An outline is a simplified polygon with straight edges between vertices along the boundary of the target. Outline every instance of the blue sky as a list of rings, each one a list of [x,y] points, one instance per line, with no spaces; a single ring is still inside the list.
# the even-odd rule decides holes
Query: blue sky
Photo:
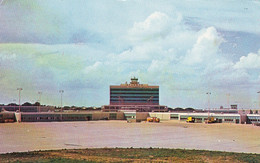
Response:
[[[134,76],[138,77],[141,83],[146,83],[160,86],[160,104],[172,107],[189,107],[204,108],[208,106],[208,98],[205,92],[211,92],[210,101],[211,107],[227,106],[229,93],[229,104],[238,104],[240,108],[257,107],[259,101],[257,93],[260,89],[260,2],[256,0],[246,0],[214,1],[200,0],[196,1],[186,0],[182,1],[136,0],[101,0],[93,1],[77,0],[73,1],[65,0],[0,0],[0,103],[18,102],[18,96],[17,88],[22,86],[22,102],[28,101],[34,102],[39,99],[38,91],[42,91],[41,103],[60,106],[60,97],[59,90],[64,89],[63,105],[90,106],[100,106],[109,103],[109,85],[124,83]]]

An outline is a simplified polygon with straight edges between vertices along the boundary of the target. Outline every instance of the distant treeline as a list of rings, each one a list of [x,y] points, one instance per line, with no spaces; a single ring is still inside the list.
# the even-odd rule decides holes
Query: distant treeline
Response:
[[[65,106],[64,105],[63,110],[101,110],[101,107],[92,107],[94,106],[89,107],[81,106],[82,107],[74,106]],[[168,107],[169,111],[174,112],[194,112],[195,110],[195,109],[190,107],[186,108],[176,107],[178,108],[174,108]],[[22,106],[45,106],[47,105],[42,105],[38,102],[33,103],[27,102],[26,102],[21,105]],[[0,105],[1,106],[19,106],[19,105],[15,103],[11,103],[7,105],[1,104]],[[51,106],[56,109],[60,109],[60,107],[56,106]]]
[[[63,110],[101,110],[101,107],[92,107],[94,106],[89,107],[81,106],[82,107],[74,106],[65,106],[64,105]],[[23,106],[39,106],[43,107],[47,105],[42,105],[38,102],[33,103],[27,102],[24,103],[20,105]],[[0,106],[19,106],[18,104],[14,103],[10,103],[6,105],[4,104],[0,104]],[[60,107],[56,106],[50,106],[48,107],[53,107],[55,109],[60,109]]]

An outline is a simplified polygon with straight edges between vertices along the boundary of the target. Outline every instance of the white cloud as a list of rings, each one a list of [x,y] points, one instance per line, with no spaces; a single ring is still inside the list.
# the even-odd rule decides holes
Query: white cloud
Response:
[[[98,62],[96,62],[92,65],[91,66],[87,66],[84,71],[86,72],[84,73],[88,73],[86,74],[93,72],[101,71],[102,69],[102,62],[96,61]]]
[[[184,59],[184,63],[187,64],[191,64],[189,65],[201,63],[203,62],[206,63],[213,59],[217,54],[218,53],[220,44],[224,41],[223,39],[218,33],[214,27],[210,27],[206,29],[204,29],[200,32],[198,33],[202,33],[198,36],[196,43],[193,46],[191,50],[190,49]]]
[[[148,67],[147,71],[149,72],[164,73],[167,69],[168,65],[169,67],[169,62],[167,61],[153,60],[152,61],[152,62],[150,66]]]
[[[182,18],[180,14],[176,14],[174,18],[171,17],[171,19],[167,14],[160,12],[154,12],[144,21],[142,22],[134,23],[134,27],[129,30],[129,34],[132,40],[133,39],[135,41],[142,40],[140,41],[152,40],[158,38],[166,37],[171,31],[174,27],[179,27],[175,25],[178,25],[182,20]]]
[[[178,8],[184,17],[191,18],[191,23],[197,24],[201,27],[213,26],[219,29],[229,31],[243,31],[241,32],[260,34],[260,29],[255,27],[260,27],[260,20],[259,22],[260,14],[260,7],[256,1],[248,0],[243,1],[243,3],[237,3],[237,1],[232,1],[220,0],[213,4],[211,1],[192,1],[188,0],[186,1],[182,1],[180,2],[176,1],[174,5]]]
[[[203,83],[209,87],[214,88],[214,87],[222,89],[231,90],[235,88],[238,89],[249,88],[253,88],[258,85],[258,81],[257,76],[259,74],[257,71],[253,71],[243,68],[238,68],[237,65],[230,61],[224,58],[219,58],[210,64],[205,68],[203,73],[202,74],[202,79]]]
[[[246,56],[242,56],[238,62],[236,63],[234,67],[237,68],[253,69],[259,69],[260,67],[260,49],[257,54],[255,53],[250,53]]]
[[[112,56],[115,60],[124,62],[141,61],[145,61],[150,60],[151,56],[152,57],[151,55],[152,49],[155,47],[147,48],[147,46],[139,45],[141,46],[136,46],[130,49],[126,50],[119,54],[113,55]]]
[[[250,75],[245,71],[240,69],[240,70],[228,66],[228,68],[226,67],[219,67],[217,71],[216,70],[214,71],[209,72],[203,77],[205,85],[206,84],[207,84],[211,87],[215,87],[223,89],[230,89],[238,87],[243,88],[243,87],[251,85],[253,81],[252,80],[250,77]]]

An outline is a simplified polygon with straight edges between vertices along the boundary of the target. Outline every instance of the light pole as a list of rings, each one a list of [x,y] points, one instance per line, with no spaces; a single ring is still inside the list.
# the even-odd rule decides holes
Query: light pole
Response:
[[[254,100],[252,107],[253,108],[257,109],[258,106],[256,105],[258,105],[256,100],[255,102]]]
[[[230,104],[230,93],[226,94],[227,96],[227,104],[229,110]]]
[[[207,92],[206,94],[208,95],[208,110],[210,110],[210,98],[211,92]]]
[[[206,94],[208,95],[208,115],[207,124],[209,120],[209,116],[210,104],[210,98],[211,92],[207,92]]]
[[[40,91],[38,92],[39,96],[39,101],[38,99],[39,103],[38,110],[40,112],[41,99],[42,92]]]
[[[64,90],[59,90],[59,92],[61,95],[61,122],[63,118],[62,117],[62,111],[63,113],[62,104],[62,95],[64,92]]]
[[[19,92],[19,113],[21,110],[20,100],[21,96],[21,91],[24,89],[20,88],[17,88],[17,89]]]
[[[40,91],[38,92],[39,96],[39,101],[38,99],[39,103],[41,102],[41,98],[42,92]]]
[[[59,92],[61,95],[61,113],[63,111],[62,108],[62,95],[64,92],[64,90],[59,90]]]
[[[256,92],[259,94],[259,109],[260,107],[260,91]]]

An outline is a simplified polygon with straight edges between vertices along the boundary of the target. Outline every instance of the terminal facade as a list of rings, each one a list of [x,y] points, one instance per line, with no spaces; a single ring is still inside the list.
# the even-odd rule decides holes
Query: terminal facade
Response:
[[[106,105],[102,106],[102,111],[111,111],[128,110],[132,110],[140,112],[152,112],[150,111],[163,112],[168,111],[168,110],[167,106],[165,106],[159,105],[159,86],[151,86],[147,84],[141,84],[138,82],[138,78],[133,77],[135,78],[131,78],[131,82],[128,84],[127,82],[123,84],[119,85],[111,85],[110,88],[110,105]]]

